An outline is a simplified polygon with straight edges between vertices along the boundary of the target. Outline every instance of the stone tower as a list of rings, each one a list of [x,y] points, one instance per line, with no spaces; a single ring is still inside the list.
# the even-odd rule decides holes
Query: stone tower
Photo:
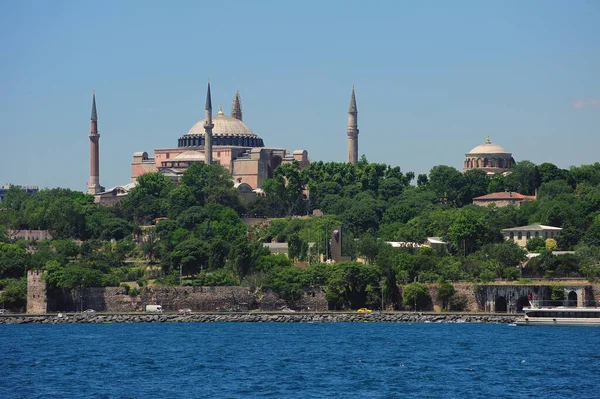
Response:
[[[241,99],[238,91],[237,90],[233,100],[231,115],[231,116],[239,120],[243,120],[242,117]]]
[[[358,160],[358,137],[359,131],[357,121],[357,109],[355,96],[354,85],[352,86],[352,92],[348,114],[348,126],[347,130],[348,140],[348,163],[356,163]]]
[[[210,85],[210,79],[208,82],[206,101],[205,112],[205,122],[204,126],[205,134],[205,149],[204,153],[205,157],[205,161],[208,165],[212,164],[212,130],[214,126],[212,119],[212,107]]]
[[[96,194],[102,191],[102,188],[99,181],[99,143],[100,135],[98,131],[97,111],[96,110],[95,91],[93,94],[93,99],[91,117],[91,128],[89,136],[90,142],[90,180],[87,192],[89,194]]]
[[[26,311],[27,313],[40,314],[48,312],[47,311],[46,281],[42,277],[42,272],[40,271],[29,270],[27,273],[27,306]]]

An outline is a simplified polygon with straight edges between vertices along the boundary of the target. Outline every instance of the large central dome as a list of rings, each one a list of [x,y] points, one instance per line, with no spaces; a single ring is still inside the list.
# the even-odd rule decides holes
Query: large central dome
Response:
[[[253,132],[242,120],[229,116],[224,115],[221,110],[212,120],[214,126],[212,130],[213,146],[230,146],[253,147],[264,147],[264,143],[262,139]],[[204,130],[205,118],[195,124],[186,134],[179,138],[178,147],[196,147],[204,145],[205,128]]]
[[[213,135],[249,135],[256,136],[250,128],[241,120],[223,114],[219,114],[213,118],[213,122],[214,126],[212,130]],[[187,135],[196,134],[200,134],[204,135],[205,131],[204,129],[205,119],[203,119],[195,124],[188,132]]]

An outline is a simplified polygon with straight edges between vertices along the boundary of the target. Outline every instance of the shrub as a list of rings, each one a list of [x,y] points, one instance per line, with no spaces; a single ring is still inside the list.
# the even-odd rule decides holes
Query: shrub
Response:
[[[544,239],[539,237],[531,237],[527,242],[526,247],[528,251],[533,252],[537,252],[541,249],[545,249],[546,247],[546,243]]]
[[[548,238],[545,242],[545,248],[549,251],[553,251],[557,249],[558,247],[557,242],[556,240],[552,238]]]
[[[125,289],[125,295],[129,295],[129,293],[131,289],[131,288],[128,284],[124,283],[122,283],[121,282],[120,287]]]
[[[119,286],[120,280],[119,276],[115,274],[110,274],[106,275],[102,275],[102,286],[105,287],[115,287]]]
[[[136,281],[139,286],[139,287],[143,287],[148,285],[148,278],[144,277],[137,279]]]
[[[451,298],[450,303],[450,310],[453,311],[464,311],[467,309],[468,305],[468,298],[464,295],[456,294]]]
[[[506,280],[514,281],[515,280],[520,277],[520,272],[517,268],[513,267],[509,267],[504,269],[503,273]]]

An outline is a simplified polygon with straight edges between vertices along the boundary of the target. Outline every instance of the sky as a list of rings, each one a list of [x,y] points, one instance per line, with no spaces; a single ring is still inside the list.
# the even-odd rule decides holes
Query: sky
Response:
[[[513,154],[516,161],[551,162],[562,167],[600,162],[600,2],[592,0],[554,1],[257,1],[58,1],[0,1],[0,184],[36,185],[84,190],[89,177],[89,122],[93,89],[96,93],[100,138],[100,183],[107,188],[130,182],[133,152],[176,147],[177,139],[203,118],[207,78],[211,80],[214,109],[221,100],[228,115],[236,89],[240,91],[245,123],[271,147],[308,150],[310,161],[345,161],[347,157],[347,114],[352,85],[356,85],[360,152],[370,161],[400,166],[403,172],[427,173],[434,165],[449,165],[461,170],[466,152],[485,141],[487,136]]]

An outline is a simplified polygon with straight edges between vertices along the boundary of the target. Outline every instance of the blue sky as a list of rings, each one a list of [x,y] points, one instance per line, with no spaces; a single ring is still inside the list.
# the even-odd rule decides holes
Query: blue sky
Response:
[[[178,138],[203,117],[206,79],[211,78],[214,105],[222,101],[228,115],[236,88],[241,92],[245,121],[269,146],[291,149],[308,149],[311,160],[345,161],[347,113],[352,83],[355,87],[359,112],[359,152],[371,160],[400,166],[404,172],[427,173],[432,166],[443,164],[461,168],[465,153],[488,137],[514,154],[516,161],[552,162],[561,167],[600,162],[600,1],[401,1],[379,2],[353,1],[169,1],[4,1],[0,3],[0,182],[84,190],[89,174],[89,123],[92,89],[96,89],[101,142],[101,182],[106,188],[129,182],[132,153],[176,146]]]

